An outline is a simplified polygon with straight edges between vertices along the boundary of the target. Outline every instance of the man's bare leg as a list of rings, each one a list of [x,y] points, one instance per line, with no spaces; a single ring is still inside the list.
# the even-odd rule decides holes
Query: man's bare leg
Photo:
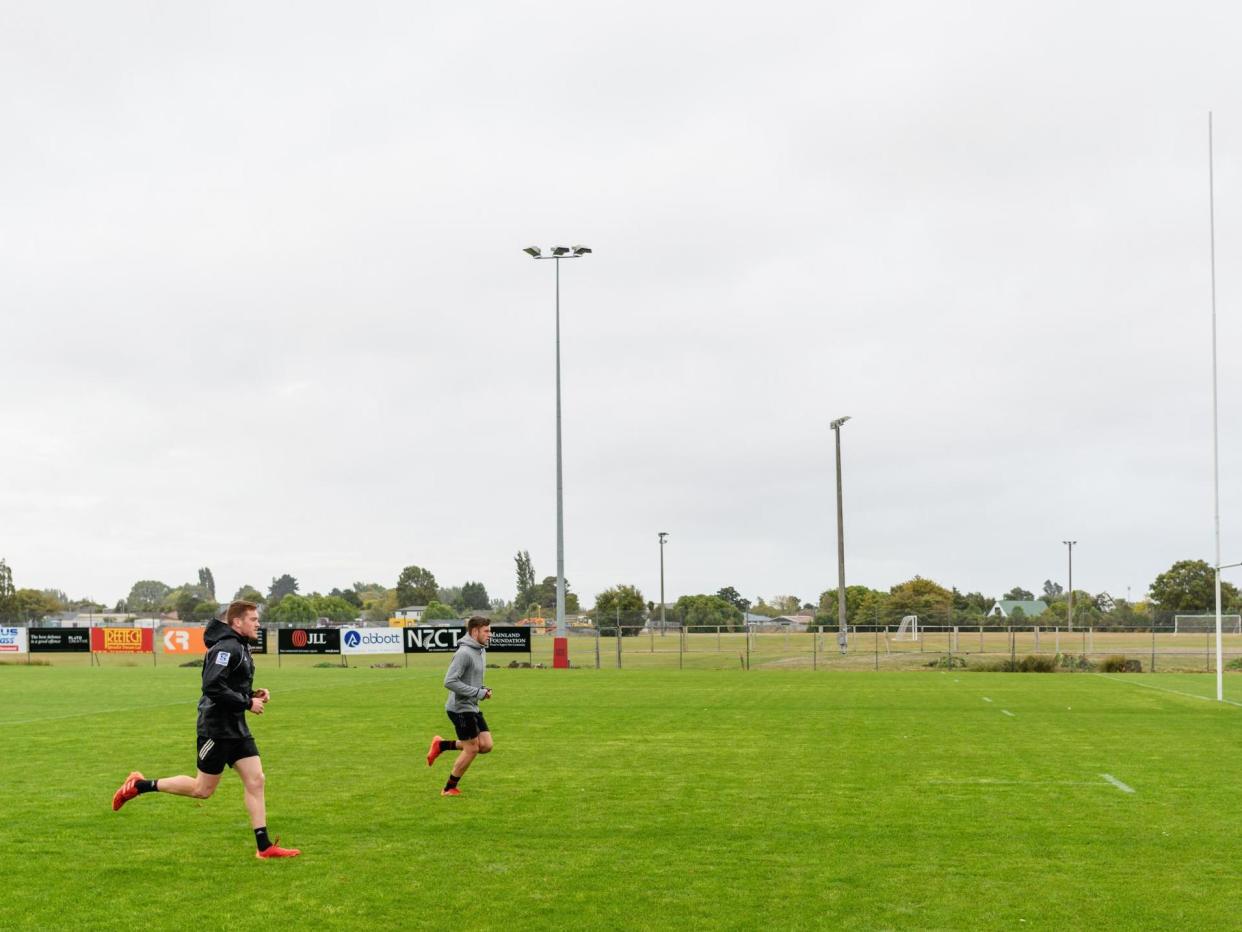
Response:
[[[194,778],[183,775],[161,778],[156,781],[158,792],[201,799],[205,799],[212,796],[221,778],[220,774],[208,774],[199,770]]]
[[[262,768],[261,760],[257,755],[234,761],[234,768],[243,781],[245,804],[253,828],[257,829],[266,826],[265,790],[265,775]]]

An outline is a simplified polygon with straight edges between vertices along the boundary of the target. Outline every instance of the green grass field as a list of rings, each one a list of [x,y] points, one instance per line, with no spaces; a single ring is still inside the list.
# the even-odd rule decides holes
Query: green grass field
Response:
[[[1242,925],[1232,882],[1242,826],[1235,803],[1242,707],[1201,701],[1215,689],[1212,677],[835,672],[792,670],[490,670],[495,699],[485,707],[498,747],[468,772],[460,799],[440,798],[448,757],[429,771],[423,758],[430,734],[445,731],[440,657],[397,669],[325,668],[261,658],[257,682],[275,693],[267,714],[252,723],[267,770],[269,825],[305,856],[288,862],[257,862],[236,776],[227,772],[216,797],[204,802],[147,794],[113,814],[110,795],[131,768],[152,777],[192,771],[198,670],[107,660],[103,668],[0,665],[0,775],[5,811],[0,837],[5,882],[0,909],[1,928],[523,928],[1222,928]]]

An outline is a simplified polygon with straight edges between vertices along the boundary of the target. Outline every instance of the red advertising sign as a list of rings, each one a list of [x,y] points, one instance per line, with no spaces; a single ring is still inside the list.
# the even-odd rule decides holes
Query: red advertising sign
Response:
[[[149,628],[97,628],[90,628],[91,652],[149,653],[153,652],[153,631]]]

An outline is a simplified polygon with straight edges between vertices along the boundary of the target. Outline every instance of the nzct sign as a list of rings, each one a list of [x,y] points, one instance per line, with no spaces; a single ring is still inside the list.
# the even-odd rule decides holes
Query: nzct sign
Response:
[[[405,653],[442,652],[455,651],[461,638],[465,636],[465,627],[444,627],[419,626],[405,628]],[[493,626],[491,630],[490,642],[487,651],[494,653],[529,653],[531,649],[531,629],[524,627],[501,627]]]

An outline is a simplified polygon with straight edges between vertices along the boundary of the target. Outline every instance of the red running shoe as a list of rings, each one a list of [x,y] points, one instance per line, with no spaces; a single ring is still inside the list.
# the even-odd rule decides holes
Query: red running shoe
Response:
[[[136,781],[145,779],[142,773],[134,771],[130,773],[122,785],[114,794],[112,801],[112,807],[113,811],[117,811],[129,800],[137,796]]]
[[[283,858],[295,857],[301,854],[300,849],[290,848],[282,848],[277,844],[273,844],[263,851],[256,851],[256,858],[260,859]]]
[[[440,746],[442,739],[441,735],[435,735],[428,750],[427,757],[427,763],[430,768],[441,753]]]
[[[442,790],[441,795],[444,796],[448,796],[457,797],[461,795],[459,788],[453,787],[455,788],[447,788]]]

